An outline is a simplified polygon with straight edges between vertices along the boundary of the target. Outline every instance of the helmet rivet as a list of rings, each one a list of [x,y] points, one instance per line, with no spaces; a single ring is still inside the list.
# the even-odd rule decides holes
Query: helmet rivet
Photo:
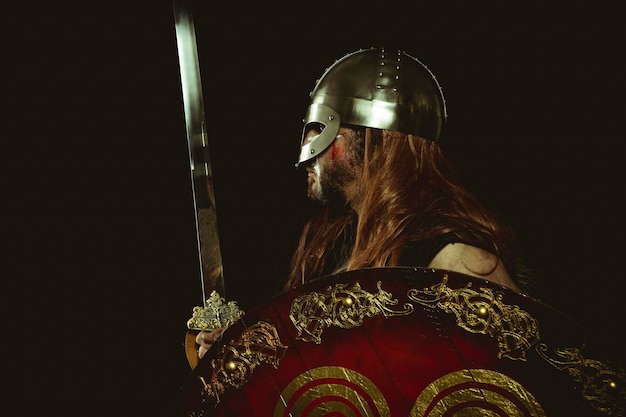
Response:
[[[311,154],[314,154],[315,152],[314,148],[313,150],[312,148],[310,151]]]
[[[332,115],[330,116],[329,117],[330,122],[331,121],[334,120],[334,116]]]

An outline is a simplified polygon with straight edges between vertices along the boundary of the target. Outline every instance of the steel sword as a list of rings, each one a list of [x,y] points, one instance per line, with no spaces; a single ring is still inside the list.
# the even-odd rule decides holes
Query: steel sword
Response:
[[[202,307],[194,307],[192,318],[187,322],[187,327],[192,330],[212,330],[230,325],[244,314],[233,301],[224,303],[225,289],[222,260],[220,248],[212,170],[210,163],[200,68],[192,8],[192,0],[173,0],[175,27],[188,146],[191,172],[193,201],[202,293]]]

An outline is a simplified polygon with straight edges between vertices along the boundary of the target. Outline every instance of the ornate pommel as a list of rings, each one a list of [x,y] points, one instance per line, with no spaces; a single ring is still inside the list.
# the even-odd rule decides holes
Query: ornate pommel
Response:
[[[230,301],[226,303],[224,299],[216,291],[212,291],[209,298],[206,301],[205,307],[193,307],[193,314],[192,318],[188,320],[187,325],[188,329],[193,330],[207,330],[209,331],[230,326],[245,314],[240,310],[235,301]]]

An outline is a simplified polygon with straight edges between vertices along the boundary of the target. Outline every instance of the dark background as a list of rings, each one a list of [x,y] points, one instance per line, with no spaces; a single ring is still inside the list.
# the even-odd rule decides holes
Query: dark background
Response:
[[[624,174],[624,6],[619,2],[553,7],[476,1],[454,3],[392,2],[367,6],[357,2],[203,2],[196,9],[205,102],[228,298],[248,309],[276,292],[307,210],[304,178],[294,170],[308,94],[327,66],[347,53],[372,46],[403,49],[422,60],[436,75],[447,99],[449,119],[441,145],[461,167],[466,184],[517,229],[529,264],[537,271],[542,299],[597,333],[615,353],[624,351],[623,249]],[[201,303],[187,145],[171,1],[144,2],[26,2],[6,12],[14,23],[5,37],[5,135],[8,185],[5,189],[6,282],[4,339],[9,350],[2,408],[14,407],[14,415],[167,416],[189,371],[181,345],[192,308]]]

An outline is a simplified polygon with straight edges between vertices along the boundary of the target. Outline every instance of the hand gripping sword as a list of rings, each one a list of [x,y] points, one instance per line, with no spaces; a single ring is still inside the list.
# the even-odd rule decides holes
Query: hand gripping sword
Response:
[[[243,314],[234,301],[224,303],[225,290],[222,260],[220,249],[212,172],[209,155],[199,62],[191,0],[173,0],[176,37],[178,52],[186,129],[190,162],[193,200],[202,292],[202,307],[194,307],[192,317],[186,325],[191,330],[213,330],[228,326],[240,318]],[[190,338],[188,333],[187,342],[187,355],[191,365],[196,366],[190,356]],[[194,347],[192,355],[197,355]],[[210,297],[205,295],[210,292]]]

